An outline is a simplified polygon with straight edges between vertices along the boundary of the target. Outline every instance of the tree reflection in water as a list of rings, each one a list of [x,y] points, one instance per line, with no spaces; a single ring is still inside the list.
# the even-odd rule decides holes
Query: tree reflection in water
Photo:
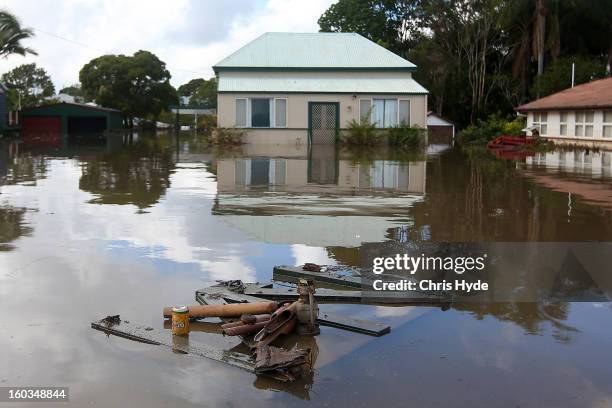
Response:
[[[15,248],[12,244],[17,238],[31,234],[32,230],[31,228],[25,225],[24,217],[27,210],[24,208],[19,208],[0,206],[0,251],[9,251]]]
[[[81,157],[82,174],[79,184],[80,189],[97,196],[89,202],[97,204],[132,204],[142,209],[150,207],[157,203],[170,185],[170,174],[173,167],[171,142],[169,138],[144,137],[134,140],[128,139],[122,149],[111,153],[106,153],[91,157]]]

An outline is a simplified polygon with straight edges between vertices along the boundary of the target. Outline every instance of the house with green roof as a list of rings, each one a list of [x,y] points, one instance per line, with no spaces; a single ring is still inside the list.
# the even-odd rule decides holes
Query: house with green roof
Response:
[[[222,60],[213,67],[218,79],[218,126],[224,128],[245,128],[245,142],[282,143],[334,143],[351,121],[369,121],[379,128],[389,128],[402,124],[426,128],[428,91],[413,79],[412,74],[417,68],[414,64],[356,33],[265,33]]]

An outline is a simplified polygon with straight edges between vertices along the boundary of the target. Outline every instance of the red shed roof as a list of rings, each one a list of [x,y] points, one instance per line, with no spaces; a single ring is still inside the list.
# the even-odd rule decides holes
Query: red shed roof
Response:
[[[552,110],[557,109],[561,110],[570,109],[593,109],[612,108],[612,77],[607,78],[576,86],[516,107],[515,110],[521,112],[525,111],[546,110]]]

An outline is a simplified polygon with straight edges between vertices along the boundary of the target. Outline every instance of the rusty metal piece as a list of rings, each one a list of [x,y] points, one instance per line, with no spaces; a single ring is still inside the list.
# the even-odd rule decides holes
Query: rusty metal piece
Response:
[[[271,317],[271,314],[262,314],[258,315],[252,315],[255,317],[255,321],[252,323],[257,323],[265,321],[269,321]],[[243,321],[240,320],[238,321],[222,324],[221,327],[223,329],[235,327],[245,324]]]
[[[319,314],[319,309],[314,297],[315,291],[314,281],[311,279],[300,279],[298,283],[297,290],[299,297],[296,303],[296,313],[299,324],[298,329],[298,333],[302,335],[316,335],[320,333],[320,330],[316,321]]]
[[[295,346],[290,350],[267,345],[263,345],[258,347],[255,365],[255,373],[261,373],[276,370],[286,369],[304,364],[309,351],[308,349],[304,350],[300,349]]]
[[[260,331],[270,320],[265,320],[267,321],[263,321],[251,324],[243,324],[236,326],[225,328],[223,330],[223,334],[231,336],[243,335]]]
[[[240,321],[241,321],[246,324],[252,324],[256,323],[257,319],[254,315],[250,314],[244,314],[240,317]]]
[[[270,343],[275,339],[282,334],[287,334],[294,330],[297,321],[296,314],[296,302],[285,304],[272,314],[269,322],[255,335],[254,339],[256,343],[255,347],[259,347]]]
[[[264,302],[242,303],[211,305],[204,305],[188,306],[189,314],[189,318],[220,317],[238,317],[244,314],[261,314],[272,313],[277,309],[277,305],[275,302],[263,301]],[[172,307],[167,307],[163,309],[163,315],[166,319],[172,315]]]
[[[319,265],[314,263],[305,263],[302,267],[303,270],[313,272],[320,272],[322,268],[323,267]]]

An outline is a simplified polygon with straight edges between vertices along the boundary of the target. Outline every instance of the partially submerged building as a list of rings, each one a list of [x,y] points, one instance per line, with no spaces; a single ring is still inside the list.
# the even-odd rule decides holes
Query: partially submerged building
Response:
[[[74,134],[83,133],[95,133],[119,129],[122,127],[122,121],[121,112],[115,109],[105,108],[93,105],[61,102],[53,104],[46,105],[23,109],[20,114],[22,132],[29,133],[46,133],[63,134],[70,133]]]
[[[218,126],[224,128],[243,128],[247,130],[246,142],[297,143],[334,143],[341,130],[347,128],[349,122],[368,120],[380,128],[388,128],[403,124],[425,128],[427,112],[427,91],[411,77],[417,66],[356,33],[266,33],[249,43],[215,65],[213,69],[218,77]]]
[[[567,141],[578,142],[583,141],[596,142],[600,141],[607,142],[612,142],[612,78],[607,78],[576,86],[517,107],[516,111],[527,115],[527,128],[538,130],[539,136],[559,141]]]
[[[427,115],[428,142],[434,144],[446,144],[453,145],[455,134],[455,127],[454,123],[443,117],[431,111]]]

